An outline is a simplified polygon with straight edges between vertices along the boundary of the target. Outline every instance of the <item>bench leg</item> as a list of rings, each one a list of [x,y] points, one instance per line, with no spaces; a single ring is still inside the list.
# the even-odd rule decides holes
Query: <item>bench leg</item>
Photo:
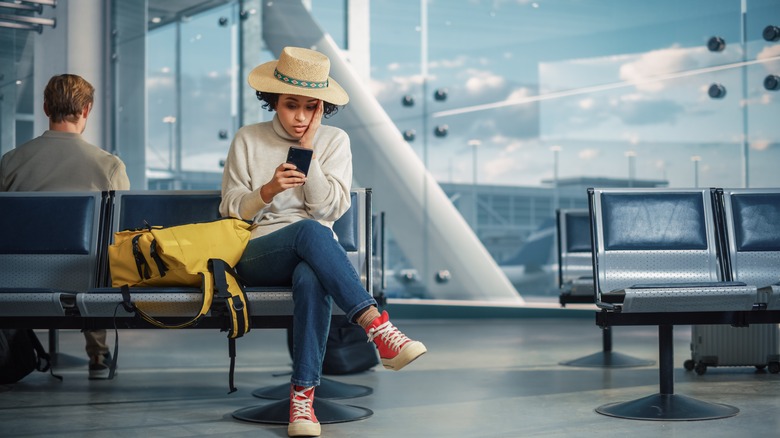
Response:
[[[316,390],[316,397],[330,400],[356,398],[370,395],[373,391],[372,388],[365,386],[345,383],[325,378],[322,378],[320,384]],[[252,395],[259,398],[276,400],[289,399],[290,391],[290,382],[284,384],[260,388],[254,391]]]
[[[60,368],[81,367],[86,365],[90,362],[85,358],[78,357],[59,352],[59,331],[56,329],[48,329],[48,352],[51,358],[51,363],[52,367]]]
[[[580,358],[558,363],[563,366],[587,367],[619,368],[626,367],[647,366],[652,365],[655,361],[636,358],[620,353],[612,351],[612,331],[611,327],[605,327],[602,331],[602,339],[603,347],[602,351]]]
[[[717,419],[734,416],[739,412],[738,408],[728,405],[705,402],[686,396],[674,394],[673,336],[672,325],[659,325],[659,371],[660,389],[659,393],[632,401],[608,404],[597,408],[596,412],[604,415],[622,418],[640,420],[660,420],[664,421],[677,420],[683,421]]]
[[[350,405],[345,405],[315,397],[313,404],[313,408],[320,423],[328,424],[355,421],[367,418],[373,415],[373,411],[369,409]],[[289,395],[286,399],[273,402],[265,405],[243,408],[233,412],[232,416],[236,419],[251,422],[271,424],[288,424],[289,420]]]
[[[335,399],[342,399],[360,397],[369,395],[373,392],[372,388],[360,385],[347,384],[322,377],[320,384],[317,388],[313,407],[319,421],[323,424],[355,421],[373,416],[373,411],[362,407],[340,404],[329,401]],[[259,398],[270,399],[277,401],[264,405],[245,408],[235,411],[233,417],[240,420],[260,423],[281,424],[287,424],[289,420],[289,406],[290,382],[284,384],[261,388],[254,391],[252,395]]]

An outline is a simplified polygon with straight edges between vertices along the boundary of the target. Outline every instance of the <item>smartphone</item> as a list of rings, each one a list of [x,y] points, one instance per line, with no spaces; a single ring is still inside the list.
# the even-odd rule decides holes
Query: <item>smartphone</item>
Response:
[[[295,165],[298,171],[302,172],[305,176],[307,174],[310,164],[312,158],[313,150],[299,147],[291,146],[289,149],[286,162],[291,163]]]

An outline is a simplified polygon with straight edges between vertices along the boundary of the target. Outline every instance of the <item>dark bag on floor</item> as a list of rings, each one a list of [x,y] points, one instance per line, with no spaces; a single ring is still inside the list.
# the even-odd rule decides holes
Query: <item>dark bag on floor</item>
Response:
[[[323,364],[323,374],[336,375],[342,375],[363,372],[379,364],[377,349],[373,342],[369,342],[364,329],[358,325],[342,322],[332,321],[327,343],[327,347]]]
[[[369,342],[364,329],[358,325],[347,322],[345,318],[334,317],[331,322],[322,370],[323,374],[332,375],[343,375],[363,372],[379,364],[378,354],[375,345]],[[288,344],[289,350],[292,356],[292,329],[288,329]]]
[[[30,329],[0,329],[0,384],[9,384],[17,382],[35,370],[43,372],[50,370],[50,359],[34,332]]]

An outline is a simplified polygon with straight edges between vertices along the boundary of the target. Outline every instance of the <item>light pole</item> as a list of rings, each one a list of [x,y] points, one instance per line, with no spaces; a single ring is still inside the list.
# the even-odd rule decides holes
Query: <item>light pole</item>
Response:
[[[627,157],[628,161],[628,187],[633,187],[634,183],[635,175],[635,158],[637,154],[634,150],[630,150],[625,152],[625,156]]]
[[[697,155],[693,155],[695,156],[691,156],[691,161],[693,162],[694,166],[694,187],[697,188],[699,187],[699,163],[701,160],[701,156]]]
[[[554,145],[549,148],[553,153],[554,162],[553,165],[553,171],[554,191],[553,195],[554,199],[553,201],[554,214],[559,208],[559,154],[562,148],[558,145]]]
[[[477,197],[478,168],[478,156],[477,152],[480,145],[481,145],[481,141],[477,139],[468,140],[468,144],[472,149],[473,153],[472,166],[473,173],[472,180],[472,197],[473,201],[472,222],[475,233],[477,232],[478,218],[477,210],[478,206]]]
[[[169,125],[169,157],[168,170],[173,172],[173,165],[174,143],[174,126],[176,122],[176,116],[165,116],[161,121]]]
[[[661,171],[662,180],[666,182],[668,177],[667,174],[667,168],[666,163],[664,160],[660,160],[657,162],[657,166]]]

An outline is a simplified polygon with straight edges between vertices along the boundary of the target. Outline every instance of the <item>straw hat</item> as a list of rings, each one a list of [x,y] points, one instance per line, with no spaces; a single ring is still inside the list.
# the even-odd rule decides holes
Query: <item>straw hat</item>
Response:
[[[265,63],[253,68],[248,77],[248,84],[257,91],[282,94],[291,94],[316,98],[335,105],[345,105],[350,99],[345,91],[336,81],[329,77],[330,63],[328,57],[321,53],[308,49],[293,47],[285,47],[278,60]]]

